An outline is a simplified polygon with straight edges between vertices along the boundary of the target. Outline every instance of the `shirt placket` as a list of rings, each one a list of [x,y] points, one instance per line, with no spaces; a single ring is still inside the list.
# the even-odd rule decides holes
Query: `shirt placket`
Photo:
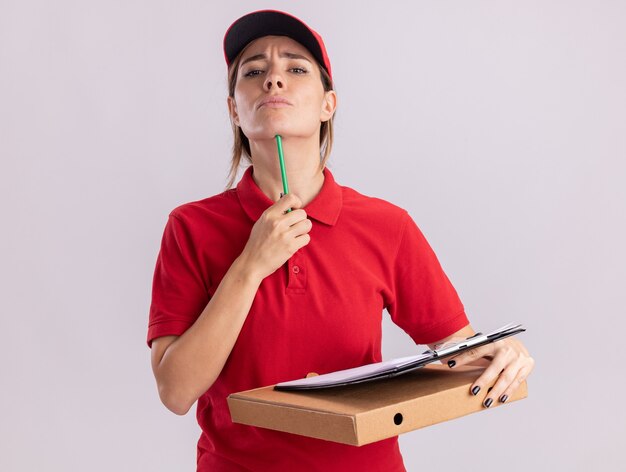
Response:
[[[288,267],[288,282],[286,292],[292,294],[304,294],[306,290],[307,274],[308,273],[306,252],[301,249],[288,260],[287,269]]]

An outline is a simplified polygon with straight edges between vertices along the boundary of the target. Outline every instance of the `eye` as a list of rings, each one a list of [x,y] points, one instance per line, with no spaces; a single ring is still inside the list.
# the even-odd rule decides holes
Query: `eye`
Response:
[[[249,71],[243,75],[246,77],[251,77],[259,75],[258,73],[260,73],[263,71],[256,69]]]
[[[302,74],[306,74],[307,72],[307,70],[303,68],[299,67],[295,67],[290,69],[293,71],[299,71],[295,73],[299,74],[298,75]]]

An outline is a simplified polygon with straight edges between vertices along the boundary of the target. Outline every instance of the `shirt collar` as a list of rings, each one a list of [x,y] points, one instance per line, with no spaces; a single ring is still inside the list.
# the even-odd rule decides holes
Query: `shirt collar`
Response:
[[[304,207],[308,217],[331,226],[335,224],[339,216],[342,206],[342,192],[341,188],[335,181],[330,171],[325,167],[323,171],[324,177],[323,186],[318,194],[309,204]],[[246,213],[252,220],[256,222],[264,211],[274,203],[263,193],[254,180],[252,176],[253,170],[253,166],[249,166],[246,170],[237,186],[237,194],[241,205]]]

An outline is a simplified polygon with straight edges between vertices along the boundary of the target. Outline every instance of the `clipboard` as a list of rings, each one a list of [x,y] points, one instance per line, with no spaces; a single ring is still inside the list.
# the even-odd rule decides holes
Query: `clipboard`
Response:
[[[458,354],[476,347],[491,343],[525,331],[521,324],[510,323],[502,327],[486,334],[478,333],[464,340],[445,343],[436,349],[428,349],[419,355],[400,358],[382,362],[369,364],[362,366],[297,380],[279,383],[274,386],[274,390],[293,391],[312,390],[350,385],[394,377],[413,371],[438,360]]]

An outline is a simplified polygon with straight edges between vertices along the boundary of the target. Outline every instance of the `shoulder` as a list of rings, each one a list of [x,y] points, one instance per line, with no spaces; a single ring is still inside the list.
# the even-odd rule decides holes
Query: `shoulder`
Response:
[[[396,226],[400,229],[405,226],[410,217],[406,210],[395,204],[381,198],[365,195],[350,187],[341,186],[342,190],[343,204],[342,212],[345,211],[347,216],[354,218],[369,220],[372,224],[378,222],[382,223],[389,229],[389,225]]]
[[[191,224],[206,220],[219,215],[228,214],[239,207],[236,193],[236,189],[229,189],[219,194],[199,200],[185,203],[176,207],[170,212],[169,216],[174,218],[184,223]]]
[[[166,230],[183,237],[183,235],[197,243],[203,243],[229,233],[230,229],[240,224],[243,219],[235,188],[200,200],[189,202],[176,206],[169,214]]]

